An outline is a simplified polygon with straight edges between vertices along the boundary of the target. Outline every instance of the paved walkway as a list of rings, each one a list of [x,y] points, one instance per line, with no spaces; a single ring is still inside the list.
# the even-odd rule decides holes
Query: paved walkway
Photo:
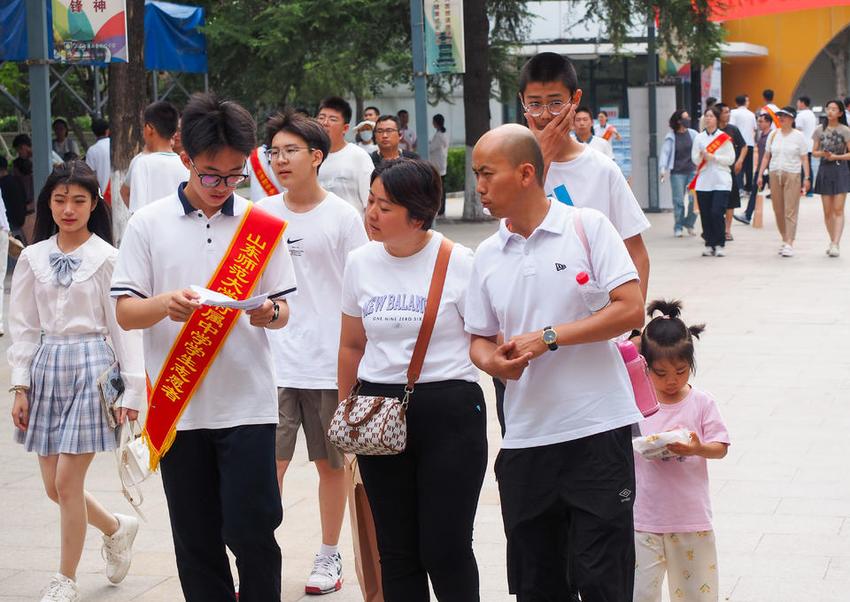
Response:
[[[784,259],[777,256],[778,242],[772,217],[767,215],[764,231],[736,225],[727,258],[701,258],[699,239],[673,239],[670,214],[653,215],[648,241],[652,259],[651,297],[677,297],[685,302],[685,320],[707,323],[708,328],[697,348],[698,374],[694,382],[717,396],[734,440],[727,459],[710,462],[720,559],[721,599],[737,602],[836,602],[850,600],[850,484],[845,433],[850,427],[850,360],[846,351],[850,337],[850,242],[844,259],[828,259],[819,201],[804,199],[796,258]],[[35,458],[11,443],[12,425],[4,409],[0,423],[0,600],[34,600],[58,565],[58,510],[43,494]],[[144,510],[150,521],[140,529],[132,571],[120,588],[109,586],[103,576],[98,534],[90,530],[78,577],[86,601],[181,601],[161,483],[157,476],[146,486]],[[317,478],[301,444],[287,475],[284,521],[277,535],[284,553],[284,601],[306,600],[302,588],[320,539],[316,503]],[[488,470],[476,521],[475,548],[481,572],[483,602],[506,602],[504,539],[493,472]],[[129,511],[118,490],[112,457],[104,454],[92,464],[88,486],[110,509]],[[341,541],[348,581],[342,591],[324,598],[330,602],[361,600],[354,574],[347,524]],[[444,230],[454,239],[473,247],[495,229],[493,224],[445,226]],[[492,402],[492,388],[486,379],[482,383],[490,403],[491,463],[498,450],[499,434]],[[0,360],[0,383],[8,383],[8,367]],[[7,337],[0,339],[0,353],[9,345]]]

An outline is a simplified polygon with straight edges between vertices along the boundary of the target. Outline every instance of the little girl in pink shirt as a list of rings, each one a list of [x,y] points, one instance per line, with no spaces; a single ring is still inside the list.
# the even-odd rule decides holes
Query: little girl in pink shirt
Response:
[[[636,493],[634,509],[636,564],[633,602],[661,602],[663,578],[666,571],[671,600],[685,600],[689,602],[714,602],[718,600],[718,576],[715,537],[712,529],[707,460],[724,458],[730,443],[728,432],[713,398],[706,393],[694,388],[687,382],[695,367],[693,342],[704,329],[703,325],[688,327],[680,318],[681,302],[654,301],[648,307],[648,316],[661,312],[647,324],[641,338],[641,350],[648,364],[650,377],[655,387],[661,409],[640,424],[641,435],[647,435],[683,428],[690,432],[690,442],[669,444],[666,448],[675,455],[658,459],[647,459],[635,453]]]

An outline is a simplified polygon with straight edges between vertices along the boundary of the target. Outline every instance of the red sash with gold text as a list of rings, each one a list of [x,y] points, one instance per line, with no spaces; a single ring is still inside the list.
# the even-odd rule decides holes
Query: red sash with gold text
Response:
[[[705,152],[709,154],[713,154],[725,143],[732,138],[724,132],[720,132],[720,134],[705,147]],[[706,165],[707,162],[704,158],[697,168],[695,176],[689,184],[687,189],[692,190],[695,190],[697,180],[701,171]]]
[[[777,129],[782,128],[778,117],[774,111],[766,104],[763,108],[764,111],[768,113]]]
[[[203,306],[192,313],[178,335],[149,394],[148,411],[143,433],[150,451],[150,469],[154,470],[175,439],[177,423],[239,318],[240,310],[209,306]],[[239,300],[248,298],[258,282],[287,225],[285,221],[279,219],[249,205],[226,253],[206,287]]]
[[[272,196],[281,193],[266,173],[259,158],[259,152],[256,147],[251,153],[249,159],[255,176],[261,187],[267,196]]]
[[[607,141],[611,141],[610,140],[613,136],[615,131],[614,127],[609,125],[603,133],[601,137]]]

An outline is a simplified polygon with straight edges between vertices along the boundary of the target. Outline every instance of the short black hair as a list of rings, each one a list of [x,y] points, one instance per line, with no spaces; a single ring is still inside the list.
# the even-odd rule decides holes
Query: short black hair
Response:
[[[684,109],[679,109],[672,114],[668,122],[669,126],[672,130],[677,130],[681,123],[682,117],[687,111]]]
[[[657,300],[650,303],[647,308],[647,315],[651,317],[656,311],[662,314],[653,318],[644,329],[641,335],[641,352],[646,360],[647,365],[651,368],[655,362],[666,359],[685,361],[693,373],[696,367],[694,355],[694,339],[699,337],[706,327],[702,325],[687,326],[680,317],[682,305],[680,301],[674,301]]]
[[[55,168],[48,177],[36,201],[36,213],[34,229],[34,243],[46,240],[58,232],[58,227],[53,218],[50,203],[51,196],[57,186],[74,184],[82,187],[90,194],[95,204],[87,225],[88,230],[109,243],[113,243],[110,213],[101,195],[96,174],[83,160],[71,160]]]
[[[735,102],[737,106],[743,106],[746,104],[747,96],[745,95],[739,95],[735,97]]]
[[[762,93],[763,98],[768,102],[772,102],[774,98],[774,91],[771,89],[765,89]]]
[[[144,111],[143,118],[144,124],[152,126],[159,136],[165,139],[171,139],[177,130],[180,117],[179,112],[175,106],[168,101],[160,100],[147,105]]]
[[[444,133],[446,132],[445,123],[445,119],[443,115],[438,113],[433,116],[432,121],[436,126],[438,130]]]
[[[312,118],[291,110],[287,110],[271,116],[265,124],[265,135],[264,142],[267,147],[271,147],[272,141],[275,135],[282,131],[292,134],[302,139],[309,148],[321,151],[323,161],[327,158],[330,148],[330,140],[325,130],[319,122]]]
[[[580,113],[584,113],[588,114],[591,118],[592,121],[593,117],[593,114],[588,106],[582,105],[575,110],[575,115],[579,114]]]
[[[729,108],[728,105],[722,102],[717,102],[714,106],[721,110],[721,111],[725,108]]]
[[[365,107],[363,112],[365,113],[366,111],[371,110],[375,112],[376,114],[380,115],[380,110],[375,106],[370,106],[372,105]]]
[[[543,52],[532,57],[521,68],[519,79],[520,94],[524,94],[528,84],[532,82],[559,82],[563,84],[571,95],[575,93],[578,87],[577,75],[574,67],[568,59],[559,54],[551,52]]]
[[[844,96],[843,102],[845,106],[846,107],[850,107],[850,96],[846,96],[845,98]]]
[[[91,125],[91,130],[94,135],[99,138],[105,136],[109,129],[109,124],[107,120],[100,118],[93,118]]]
[[[13,140],[12,145],[14,149],[20,146],[25,145],[32,147],[32,141],[29,135],[25,134],[18,134]]]
[[[68,129],[68,123],[65,119],[60,117],[53,120],[52,124],[52,128],[55,128],[56,125],[64,125],[65,128]]]
[[[442,180],[431,163],[423,160],[402,158],[395,160],[381,162],[372,174],[370,182],[380,178],[390,201],[407,209],[410,220],[422,220],[422,230],[430,229],[441,205],[442,193]]]
[[[804,95],[798,97],[798,100],[804,104],[807,107],[811,106],[811,101],[810,97]]]
[[[383,114],[385,115],[380,115],[377,119],[375,123],[375,128],[377,129],[379,123],[386,121],[393,121],[397,128],[400,129],[401,125],[399,118],[397,116],[389,114]]]
[[[409,112],[405,109],[400,109],[397,113],[398,116],[401,116],[402,114],[409,115]]]
[[[190,99],[184,110],[181,125],[182,144],[190,158],[206,152],[216,153],[227,146],[247,157],[256,145],[256,124],[253,118],[245,108],[233,101],[221,100],[213,93],[196,93]]]
[[[706,110],[716,104],[718,100],[717,98],[710,96],[706,98],[705,103]]]
[[[351,106],[344,98],[337,96],[329,96],[322,100],[319,106],[319,112],[323,109],[328,108],[337,111],[342,114],[345,123],[350,124],[352,117],[352,111]]]

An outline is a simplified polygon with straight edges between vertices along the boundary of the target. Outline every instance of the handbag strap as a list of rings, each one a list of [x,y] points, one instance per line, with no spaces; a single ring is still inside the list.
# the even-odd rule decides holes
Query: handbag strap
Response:
[[[422,321],[407,374],[407,381],[406,392],[411,392],[415,383],[419,378],[438,312],[447,273],[448,265],[454,243],[444,236],[438,251]]]

